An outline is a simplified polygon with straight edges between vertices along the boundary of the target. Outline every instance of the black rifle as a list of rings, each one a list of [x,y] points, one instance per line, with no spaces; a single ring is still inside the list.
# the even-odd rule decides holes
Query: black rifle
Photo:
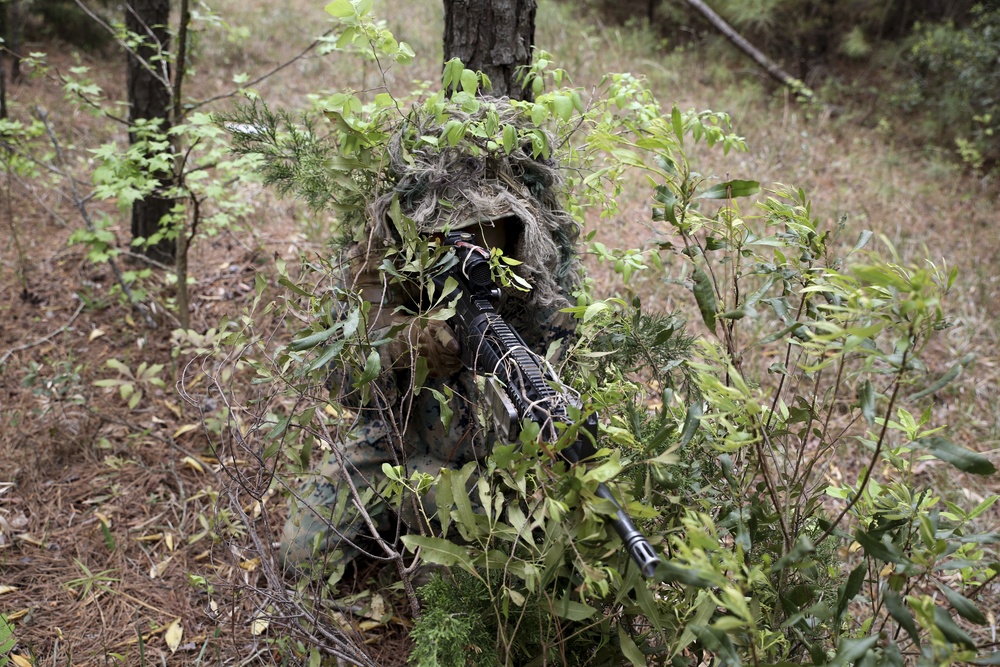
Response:
[[[519,334],[500,317],[493,304],[501,294],[492,276],[488,251],[474,244],[469,233],[453,232],[444,237],[443,243],[454,248],[457,259],[455,265],[435,278],[435,283],[443,289],[449,276],[457,282],[458,297],[455,307],[455,314],[449,321],[461,345],[461,358],[465,367],[485,377],[487,398],[499,435],[508,442],[517,441],[523,420],[529,420],[539,425],[541,441],[554,442],[558,439],[556,424],[572,425],[570,408],[578,409],[582,406],[573,393],[569,392],[546,361],[531,350]],[[616,516],[610,520],[633,560],[645,576],[651,577],[660,560],[646,538],[635,526],[607,487],[600,482],[595,494],[611,502],[617,509]],[[572,464],[596,454],[597,416],[591,413],[582,424],[575,442],[561,451],[560,455]]]

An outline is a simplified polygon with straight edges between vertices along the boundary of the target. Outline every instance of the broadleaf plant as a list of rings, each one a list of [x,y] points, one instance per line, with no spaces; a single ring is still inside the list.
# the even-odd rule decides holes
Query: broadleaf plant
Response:
[[[694,165],[700,151],[746,151],[725,113],[662,108],[640,77],[610,74],[593,96],[565,85],[569,78],[541,51],[523,79],[537,93],[533,103],[513,102],[525,125],[498,123],[481,91],[489,82],[455,61],[446,64],[441,88],[407,96],[337,93],[300,116],[253,99],[224,118],[239,151],[260,158],[265,181],[302,198],[333,219],[330,257],[303,257],[297,268],[278,265],[281,290],[273,301],[259,296],[241,331],[226,339],[273,394],[241,441],[286,490],[343,447],[357,408],[335,404],[325,383],[331,373],[350,372],[361,406],[387,407],[379,379],[380,353],[392,338],[368,339],[372,304],[336,280],[341,253],[350,241],[361,241],[372,192],[390,179],[382,170],[392,128],[410,114],[439,119],[435,132],[410,134],[405,141],[504,154],[523,149],[567,166],[566,208],[581,221],[614,214],[628,182],[647,182],[654,241],[643,248],[612,248],[588,235],[589,251],[611,266],[616,284],[604,295],[587,279],[575,295],[578,337],[557,370],[581,394],[583,412],[600,414],[599,455],[585,466],[568,466],[549,455],[575,436],[569,427],[557,443],[539,444],[529,423],[518,443],[498,445],[480,464],[432,474],[389,464],[373,488],[347,491],[342,501],[364,514],[376,493],[398,504],[410,493],[431,527],[426,534],[379,540],[373,555],[395,567],[412,609],[422,610],[413,631],[412,664],[715,664],[948,665],[989,658],[988,641],[975,629],[985,613],[976,593],[997,575],[994,533],[982,532],[979,519],[997,498],[966,510],[959,498],[945,498],[918,469],[931,458],[970,474],[993,474],[987,458],[951,441],[933,421],[929,397],[959,374],[930,371],[924,357],[934,337],[950,326],[944,303],[956,275],[928,261],[912,266],[870,230],[845,240],[846,220],[826,223],[800,188],[761,184],[750,173],[723,180],[706,176]],[[372,662],[337,622],[339,567],[307,573],[293,594],[277,579],[271,588],[304,622],[289,630],[304,642],[367,665]],[[638,576],[604,518],[613,508],[594,494],[601,480],[608,481],[665,559],[653,581]],[[379,269],[390,286],[430,271],[448,258],[395,208],[392,215],[403,239]],[[369,2],[332,2],[329,11],[344,21],[343,46],[376,29]],[[267,316],[299,327],[291,342],[261,355],[271,334],[258,328]],[[667,293],[686,304],[678,313],[649,311],[648,292]],[[412,574],[421,563],[438,567],[442,576],[412,595]],[[398,54],[402,46],[382,34],[369,42],[375,56]],[[470,124],[446,122],[452,109],[483,112]],[[437,516],[418,499],[432,485],[436,490]],[[422,391],[426,368],[417,363],[410,392]]]

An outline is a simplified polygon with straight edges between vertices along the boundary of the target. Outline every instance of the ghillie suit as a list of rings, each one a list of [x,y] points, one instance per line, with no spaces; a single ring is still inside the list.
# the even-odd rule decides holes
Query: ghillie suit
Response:
[[[359,415],[351,434],[293,500],[283,536],[282,552],[285,562],[301,567],[312,559],[343,563],[358,554],[369,530],[359,516],[346,483],[348,476],[361,494],[373,494],[365,506],[381,532],[392,532],[391,514],[380,492],[384,487],[383,464],[404,465],[408,476],[414,469],[434,476],[444,467],[459,468],[488,454],[492,436],[477,413],[478,391],[473,373],[461,368],[453,339],[439,322],[418,317],[422,289],[390,277],[382,261],[415,236],[426,238],[446,230],[479,231],[486,242],[498,238],[505,255],[521,262],[512,269],[532,290],[504,289],[497,309],[537,353],[545,355],[554,342],[571,338],[574,328],[572,318],[558,311],[567,306],[580,272],[575,246],[580,227],[559,204],[560,175],[555,161],[537,157],[530,139],[506,152],[498,131],[510,124],[522,139],[535,131],[506,100],[484,100],[473,114],[452,107],[440,115],[417,110],[401,122],[389,139],[380,190],[371,201],[367,229],[352,236],[366,240],[347,247],[343,282],[372,304],[367,319],[367,339],[373,341],[392,339],[380,349],[382,372],[369,386],[370,401],[362,401],[351,372],[335,373],[329,383],[335,399]],[[411,500],[395,508],[411,531],[436,513],[433,490],[421,499],[421,512]],[[430,371],[419,392],[412,391],[417,356],[426,357]],[[451,120],[467,126],[464,139],[452,147],[444,137]],[[451,397],[442,411],[444,397]]]

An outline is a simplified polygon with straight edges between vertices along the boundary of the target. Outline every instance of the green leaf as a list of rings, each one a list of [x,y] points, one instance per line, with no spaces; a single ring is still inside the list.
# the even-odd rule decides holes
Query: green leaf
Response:
[[[0,655],[5,655],[17,644],[17,639],[15,635],[13,626],[8,622],[6,615],[0,613]]]
[[[877,635],[859,639],[841,639],[838,644],[836,657],[829,663],[834,666],[841,666],[855,663],[863,657],[870,649],[874,648],[878,640]]]
[[[338,340],[333,344],[327,347],[325,351],[315,360],[308,367],[307,372],[311,372],[320,368],[324,367],[343,350],[346,341],[342,340]]]
[[[797,539],[792,548],[773,564],[773,572],[778,572],[787,567],[801,568],[805,566],[812,560],[812,556],[816,550],[814,545],[808,537],[803,534]],[[731,459],[725,459],[729,461],[728,471],[725,461],[723,464],[723,473],[728,481],[735,487],[736,483],[734,478],[731,475]],[[857,594],[856,591],[846,599],[850,600]],[[749,547],[745,550],[749,551]]]
[[[103,540],[106,548],[109,552],[113,552],[116,548],[116,542],[113,535],[110,530],[109,525],[99,518],[100,527],[102,534]]]
[[[961,372],[963,367],[963,363],[957,363],[936,381],[924,389],[910,395],[907,400],[916,400],[932,394],[945,387],[957,378]]]
[[[864,247],[869,241],[873,236],[873,232],[870,230],[862,230],[857,241],[852,250],[852,252],[858,251]]]
[[[948,641],[954,644],[960,644],[971,650],[975,650],[975,643],[954,621],[945,609],[936,605],[934,608],[934,623],[942,633]]]
[[[955,591],[949,587],[937,582],[938,587],[958,614],[967,620],[978,625],[987,625],[987,619],[972,601]]]
[[[504,152],[509,155],[517,145],[517,130],[515,126],[510,124],[505,124],[503,130],[503,144]]]
[[[689,625],[689,627],[708,650],[717,655],[721,664],[730,667],[738,667],[742,664],[738,653],[729,637],[722,631],[709,626],[699,625]]]
[[[760,189],[759,182],[750,180],[732,180],[714,185],[701,194],[698,198],[709,199],[725,199],[749,196],[757,193]]]
[[[973,519],[979,516],[995,504],[998,499],[1000,499],[1000,496],[994,495],[995,496],[988,497],[975,508],[967,514],[967,519]]]
[[[443,88],[447,89],[452,86],[459,79],[464,68],[459,58],[453,58],[447,62],[446,61],[442,74],[442,82]]]
[[[471,573],[476,574],[475,568],[464,547],[459,546],[441,538],[417,535],[405,535],[401,537],[404,544],[411,552],[415,552],[419,547],[421,560],[425,562],[446,566],[458,565]]]
[[[960,446],[940,436],[930,436],[915,440],[912,444],[925,449],[931,454],[937,458],[944,461],[965,472],[980,475],[991,475],[996,472],[996,468],[992,462],[983,455]]]
[[[859,265],[851,267],[852,272],[858,280],[882,287],[892,287],[902,292],[908,292],[912,289],[910,284],[907,280],[891,269],[878,266],[864,265]]]
[[[582,319],[585,324],[592,319],[599,313],[610,308],[606,301],[595,301],[586,308]]]
[[[106,361],[106,366],[113,369],[117,371],[121,374],[131,378],[133,375],[130,369],[122,362],[117,359],[111,358]]]
[[[325,6],[325,11],[335,18],[346,18],[354,15],[355,11],[353,4],[348,0],[334,0]]]
[[[696,432],[700,424],[700,419],[703,413],[703,407],[701,401],[695,400],[689,406],[686,413],[685,419],[679,443],[682,447],[689,443]]]
[[[716,328],[716,321],[717,305],[714,287],[709,277],[704,270],[696,266],[693,272],[693,292],[698,306],[707,327],[714,333]]]
[[[507,468],[520,451],[520,445],[516,443],[508,445],[495,445],[492,452],[492,457],[498,467],[502,469]]]
[[[553,106],[555,114],[561,119],[568,122],[572,115],[574,108],[573,99],[567,95],[556,95],[553,99]]]
[[[692,586],[698,588],[708,588],[716,585],[720,582],[715,581],[693,568],[681,566],[673,562],[663,562],[656,568],[656,576],[666,582],[679,582],[685,585]]]
[[[594,615],[597,610],[587,604],[571,600],[568,590],[567,593],[553,605],[553,611],[557,616],[572,621],[582,621]]]
[[[906,564],[907,561],[897,547],[893,544],[884,542],[859,528],[855,534],[855,538],[864,549],[866,554],[870,557],[887,562],[902,564]]]
[[[360,388],[377,377],[381,369],[381,359],[378,351],[373,349],[367,358],[364,370],[354,383],[354,388]]]
[[[834,617],[834,622],[838,625],[848,605],[855,596],[857,596],[862,586],[867,568],[867,563],[863,561],[852,570],[848,578],[847,582],[839,587],[839,591],[836,611]]]
[[[695,635],[691,628],[702,626],[707,623],[716,609],[716,606],[713,598],[707,591],[701,591],[695,599],[695,606],[696,610],[693,618],[689,621],[676,645],[673,647],[672,656],[675,656],[685,649],[695,639]]]
[[[663,205],[662,214],[664,219],[676,227],[679,225],[676,215],[675,209],[677,205],[678,201],[676,197],[667,186],[663,185],[656,188],[656,192],[655,201]],[[654,214],[654,220],[658,219]]]
[[[439,405],[439,412],[441,424],[446,432],[448,431],[454,414],[451,405],[452,390],[448,386],[444,386],[444,393],[435,389],[429,388]]]
[[[890,616],[898,623],[900,627],[906,631],[915,645],[920,647],[920,638],[918,629],[914,620],[909,610],[898,595],[894,591],[887,589],[884,594],[883,598]]]
[[[471,499],[467,487],[467,482],[475,468],[477,462],[471,462],[460,470],[454,471],[446,469],[442,470],[441,484],[450,483],[457,512],[456,520],[460,530],[466,539],[471,539],[477,532],[476,515],[471,505]]]
[[[618,626],[619,644],[622,653],[634,667],[646,667],[647,661],[645,656],[630,636],[626,633],[621,625]]]
[[[673,130],[680,144],[683,144],[683,122],[681,113],[675,105],[671,112],[671,121]]]
[[[590,469],[584,474],[584,479],[589,481],[606,482],[616,477],[622,468],[617,451],[604,463],[599,466]]]
[[[547,109],[542,104],[535,104],[531,107],[530,115],[532,122],[535,126],[541,126],[548,117],[549,113]]]
[[[460,79],[461,87],[464,93],[475,94],[479,84],[478,77],[475,71],[467,69],[463,69]]]
[[[890,641],[883,650],[883,656],[879,667],[904,667],[905,664],[900,650],[895,641]]]
[[[875,393],[872,383],[867,379],[861,386],[858,391],[858,400],[860,408],[865,419],[869,426],[874,426],[876,416]]]
[[[328,339],[342,326],[339,323],[323,331],[315,333],[303,338],[292,341],[289,345],[289,350],[294,351],[300,351],[312,348]]]

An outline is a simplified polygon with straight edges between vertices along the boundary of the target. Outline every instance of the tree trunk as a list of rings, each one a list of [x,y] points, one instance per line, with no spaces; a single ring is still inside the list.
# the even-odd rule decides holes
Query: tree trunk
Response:
[[[127,86],[130,109],[129,118],[130,124],[139,119],[161,119],[160,131],[166,132],[170,127],[171,94],[169,69],[165,57],[169,44],[168,26],[170,6],[169,0],[130,0],[125,6],[127,31],[143,37],[143,43],[127,56]],[[174,201],[159,194],[171,186],[172,174],[168,171],[155,174],[161,185],[157,190],[133,204],[131,229],[133,238],[148,238],[160,231],[162,218],[170,212]],[[174,257],[175,241],[164,238],[158,242],[139,250],[152,259],[165,263],[172,263]],[[136,143],[137,137],[130,131],[130,143]]]
[[[7,119],[7,95],[6,64],[7,58],[5,52],[0,52],[0,119]],[[0,2],[0,38],[4,39],[5,43],[10,44],[8,4],[4,2]]]
[[[523,88],[517,80],[517,68],[531,64],[535,25],[536,0],[445,0],[444,61],[458,57],[469,69],[481,71],[491,80],[493,88],[489,93],[498,97],[507,96],[514,99],[530,100],[534,97],[531,88]]]
[[[17,83],[20,79],[20,63],[22,55],[22,43],[23,21],[21,0],[11,0],[6,18],[7,24],[7,33],[4,35],[7,40],[8,48],[11,55],[11,79],[12,83]]]

